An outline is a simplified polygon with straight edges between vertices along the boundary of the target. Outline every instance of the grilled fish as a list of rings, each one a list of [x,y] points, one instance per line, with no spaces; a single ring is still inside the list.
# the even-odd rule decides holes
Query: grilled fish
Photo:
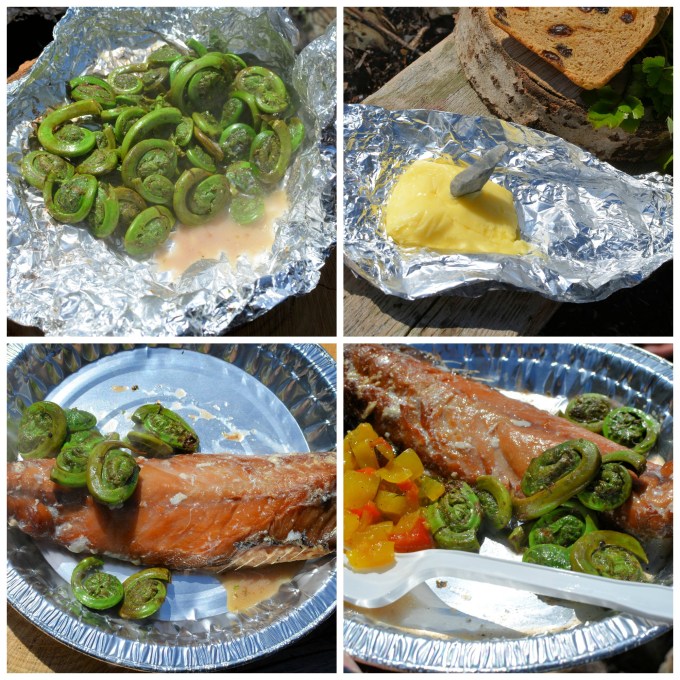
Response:
[[[593,441],[603,453],[621,450],[621,446],[568,421],[506,396],[488,386],[449,371],[428,361],[409,348],[363,345],[347,345],[345,351],[345,412],[372,423],[376,430],[398,447],[415,449],[427,467],[447,477],[456,477],[473,483],[479,475],[492,474],[503,480],[515,493],[519,493],[519,482],[532,459],[551,447],[571,439],[584,438]],[[650,462],[645,473],[635,480],[633,493],[627,502],[612,514],[612,520],[620,528],[642,538],[672,537],[672,460],[661,467]]]
[[[72,551],[106,555],[138,564],[160,566],[178,570],[206,569],[215,571],[308,559],[329,553],[334,549],[336,524],[336,457],[333,452],[261,456],[206,454],[178,455],[168,459],[139,459],[140,468],[139,483],[133,495],[121,508],[113,510],[99,504],[83,489],[68,489],[53,482],[50,475],[54,459],[33,460],[8,464],[8,522],[35,538],[48,538]]]

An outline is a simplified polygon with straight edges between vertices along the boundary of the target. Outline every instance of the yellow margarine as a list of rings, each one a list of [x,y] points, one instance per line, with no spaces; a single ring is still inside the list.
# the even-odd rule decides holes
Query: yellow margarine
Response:
[[[479,192],[455,198],[450,193],[450,182],[465,166],[456,165],[450,158],[440,158],[433,160],[420,160],[413,162],[399,178],[392,191],[384,210],[384,225],[388,235],[403,246],[424,247],[444,252],[524,254],[530,250],[530,246],[519,238],[517,217],[511,192],[489,180]]]

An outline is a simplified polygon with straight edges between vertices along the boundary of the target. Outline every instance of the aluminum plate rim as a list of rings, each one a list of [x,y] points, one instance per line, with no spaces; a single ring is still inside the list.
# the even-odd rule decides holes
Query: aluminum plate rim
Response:
[[[659,625],[638,616],[619,614],[594,622],[584,622],[591,635],[612,638],[594,652],[584,644],[583,631],[576,627],[559,632],[513,639],[465,641],[422,638],[390,628],[388,623],[380,627],[381,649],[404,651],[416,649],[422,657],[429,657],[429,661],[419,664],[407,658],[394,659],[378,653],[367,644],[375,637],[378,626],[350,619],[346,610],[343,623],[344,651],[359,662],[385,670],[414,671],[467,672],[552,671],[599,659],[623,652],[649,641],[672,629],[672,625]],[[673,366],[668,361],[633,345],[566,342],[557,344],[578,347],[590,351],[607,352],[652,371],[672,382]],[[484,663],[500,658],[501,654],[495,652],[497,647],[505,659],[514,661],[501,666]],[[571,643],[569,653],[565,655],[565,644]],[[468,664],[451,665],[450,661],[461,661]],[[348,611],[353,612],[353,608],[345,603]],[[410,343],[419,346],[425,343]]]
[[[7,601],[21,616],[46,634],[72,649],[121,668],[163,672],[184,671],[205,671],[237,667],[257,659],[263,659],[295,642],[326,620],[335,610],[337,602],[337,565],[333,565],[324,581],[314,595],[295,609],[296,615],[305,615],[305,623],[286,638],[275,642],[268,638],[268,647],[255,646],[237,659],[223,657],[223,649],[227,643],[223,642],[216,644],[202,643],[188,647],[162,645],[152,642],[128,641],[131,647],[128,651],[138,654],[153,648],[162,652],[161,658],[150,664],[141,658],[133,659],[126,655],[125,664],[121,663],[119,644],[121,640],[117,635],[87,626],[80,620],[74,619],[34,591],[8,559],[7,564]],[[333,395],[338,395],[335,383],[336,365],[327,351],[318,344],[273,343],[287,345],[298,352],[318,373],[330,388]],[[27,345],[44,343],[12,343],[7,346],[7,366],[10,370],[22,357]],[[87,637],[89,649],[78,647],[74,640],[74,625],[82,628]],[[182,657],[183,665],[179,665],[173,657],[173,651],[179,648],[189,652],[188,657]],[[30,604],[41,613],[34,618],[30,616]],[[258,632],[266,632],[279,624],[280,619]],[[196,344],[184,343],[183,349],[195,350]],[[150,347],[149,343],[134,343],[135,348]],[[198,660],[197,656],[212,657],[210,661]],[[257,636],[258,644],[261,636]]]

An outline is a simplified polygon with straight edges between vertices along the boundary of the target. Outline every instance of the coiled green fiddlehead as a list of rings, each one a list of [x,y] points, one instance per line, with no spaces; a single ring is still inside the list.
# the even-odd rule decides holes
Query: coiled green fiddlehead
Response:
[[[95,500],[112,508],[120,507],[135,491],[139,475],[139,468],[133,456],[127,451],[123,450],[124,445],[118,440],[106,440],[97,444],[89,455],[86,471],[87,485],[88,489]]]
[[[43,188],[47,177],[50,173],[58,180],[62,181],[73,177],[75,170],[74,166],[59,156],[47,151],[41,150],[29,152],[22,160],[21,167],[21,173],[25,180],[32,186],[39,189]]]
[[[145,432],[129,431],[126,437],[127,443],[132,451],[140,455],[152,458],[165,458],[174,454],[174,448],[151,433]]]
[[[198,450],[199,442],[198,436],[191,426],[180,416],[171,410],[164,407],[159,403],[140,406],[132,415],[132,420],[142,426],[149,432],[170,446],[178,453],[192,453]]]
[[[522,557],[522,561],[525,562],[569,570],[571,569],[570,552],[567,548],[554,544],[539,544],[526,550]]]
[[[78,488],[87,486],[87,466],[90,455],[95,446],[104,441],[104,437],[96,430],[78,432],[65,443],[58,454],[50,475],[51,479],[61,485],[72,488]]]
[[[602,457],[602,465],[597,475],[584,490],[578,494],[578,499],[587,507],[593,510],[604,512],[612,510],[624,504],[632,492],[633,481],[629,467],[638,475],[645,471],[647,461],[643,455],[632,451],[625,450],[618,452],[613,452]]]
[[[484,475],[477,478],[475,485],[475,491],[484,512],[484,519],[489,522],[494,529],[498,531],[508,526],[512,518],[512,499],[509,491],[505,485],[496,477],[489,475]]]
[[[187,115],[192,115],[192,101],[202,102],[204,97],[215,105],[220,98],[218,93],[223,92],[221,100],[224,100],[226,93],[226,85],[230,82],[231,64],[220,53],[209,53],[185,64],[179,69],[173,81],[167,96],[169,102]],[[201,110],[208,110],[210,106],[200,106]],[[216,75],[220,75],[224,80],[216,79]],[[201,74],[202,70],[208,73]],[[204,76],[207,80],[203,80]]]
[[[607,438],[638,453],[645,453],[651,449],[656,442],[660,428],[659,423],[651,416],[638,409],[630,407],[620,407],[612,410],[606,417],[603,424],[603,434]]]
[[[131,148],[148,136],[153,131],[158,127],[170,124],[175,125],[179,124],[182,119],[182,114],[180,110],[172,107],[165,107],[148,112],[140,118],[136,120],[126,133],[120,147],[120,157],[124,160]]]
[[[67,180],[59,181],[50,173],[45,182],[43,188],[43,197],[46,209],[55,220],[65,223],[76,223],[85,219],[94,206],[98,185],[96,177],[85,174],[77,174]],[[54,185],[60,185],[55,193]]]
[[[167,593],[166,584],[171,581],[171,575],[168,569],[162,568],[150,568],[134,574],[126,579],[123,584],[124,594],[123,604],[118,612],[123,619],[141,619],[149,617],[159,610],[165,600]]]
[[[637,540],[631,536],[619,532],[602,530],[589,533],[577,541],[573,546],[571,552],[571,565],[573,570],[627,581],[644,581],[644,574],[639,561],[648,562],[645,551]]]
[[[532,460],[521,482],[522,491],[526,494],[526,498],[513,498],[513,507],[516,518],[520,520],[534,519],[556,508],[585,488],[598,472],[601,462],[601,458],[598,447],[588,440],[576,439],[553,447]]]
[[[172,181],[177,173],[177,154],[176,147],[169,141],[158,139],[148,139],[137,143],[129,152],[123,161],[121,168],[122,177],[125,184],[136,191],[149,203],[171,205],[174,189],[174,185]]]
[[[97,421],[95,416],[91,413],[77,408],[70,408],[65,411],[65,416],[69,433],[72,433],[89,430],[96,426]]]
[[[597,519],[591,511],[578,502],[570,500],[554,510],[543,515],[533,524],[528,534],[528,547],[534,547],[538,545],[552,544],[564,547],[569,547],[585,534],[597,530]]]
[[[18,432],[18,451],[24,459],[34,459],[54,456],[60,449],[67,437],[67,424],[64,412],[57,404],[47,401],[40,401],[32,404],[23,411]]]
[[[175,223],[175,216],[165,206],[157,205],[141,211],[134,219],[127,230],[124,239],[124,246],[127,253],[134,257],[147,256],[160,245],[166,241]]]
[[[232,198],[229,210],[232,218],[238,223],[244,225],[250,224],[262,218],[265,211],[265,206],[262,187],[255,175],[252,164],[246,161],[240,161],[232,164],[228,167],[225,174],[230,183]]]
[[[265,131],[258,134],[252,144],[250,152],[250,160],[254,167],[258,178],[263,182],[270,184],[279,182],[283,177],[289,164],[292,152],[290,134],[286,122],[274,119],[271,123],[272,130]]]
[[[446,493],[433,504],[426,506],[424,512],[427,523],[437,545],[442,548],[475,551],[479,550],[479,543],[477,537],[477,531],[481,523],[483,512],[478,498],[470,486],[464,482],[458,480],[448,484]]]
[[[92,100],[96,102],[103,108],[112,108],[116,105],[115,95],[111,87],[106,81],[99,77],[86,75],[77,77],[68,82],[71,90],[70,96],[75,101]]]
[[[88,557],[81,561],[72,572],[71,579],[72,592],[78,601],[87,607],[98,610],[103,610],[115,606],[123,600],[124,594],[123,584],[113,575],[102,572],[103,561],[95,557]]]
[[[242,123],[234,123],[223,130],[219,139],[219,143],[224,155],[225,161],[229,163],[248,159],[250,154],[250,150],[256,135],[254,129],[249,125]]]
[[[281,114],[288,108],[290,101],[285,85],[280,77],[267,68],[256,66],[241,69],[234,80],[236,89],[250,93],[255,97],[255,102],[261,111],[268,114]]]
[[[183,173],[177,181],[173,198],[173,207],[175,214],[180,222],[190,226],[202,224],[208,221],[220,212],[228,204],[230,197],[230,187],[227,178],[222,175],[212,175],[208,172],[198,168],[194,168]]]
[[[126,230],[130,226],[132,222],[141,212],[147,208],[146,201],[135,191],[126,187],[115,187],[114,192],[118,201],[119,207],[119,224],[122,230]]]
[[[605,417],[612,410],[612,403],[606,396],[595,393],[585,393],[570,400],[565,410],[565,418],[570,421],[580,425],[595,433],[601,433]]]
[[[88,225],[93,235],[98,238],[105,238],[113,234],[118,226],[120,215],[120,205],[115,191],[112,186],[99,183],[93,208],[87,218]]]
[[[60,108],[47,115],[39,126],[37,134],[40,144],[48,151],[56,155],[66,157],[77,157],[87,154],[95,147],[96,138],[94,133],[84,128],[79,128],[80,134],[79,139],[60,139],[55,135],[59,126],[81,117],[101,114],[102,106],[93,100],[83,100]]]

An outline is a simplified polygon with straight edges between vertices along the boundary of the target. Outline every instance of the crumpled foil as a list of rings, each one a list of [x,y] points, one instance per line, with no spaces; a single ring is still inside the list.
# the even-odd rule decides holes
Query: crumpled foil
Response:
[[[553,135],[493,118],[467,116],[428,110],[393,111],[366,105],[345,106],[344,175],[344,253],[347,266],[384,292],[411,300],[437,294],[477,296],[490,290],[515,289],[532,292],[560,302],[591,302],[603,299],[619,289],[638,284],[672,256],[672,178],[655,173],[630,177],[585,151]],[[468,163],[501,142],[511,149],[492,176],[492,180],[513,192],[522,238],[533,246],[534,254],[521,256],[490,254],[443,254],[431,250],[400,247],[386,235],[382,223],[382,209],[399,174],[415,159],[439,157],[445,154]]]
[[[335,184],[336,30],[334,25],[295,56],[298,32],[284,10],[261,8],[95,8],[71,8],[55,29],[54,38],[27,76],[8,87],[8,316],[17,323],[40,326],[46,334],[78,336],[131,335],[211,335],[256,318],[290,296],[310,292],[318,283],[320,270],[335,240]],[[183,42],[192,37],[209,42],[214,35],[226,39],[229,49],[273,68],[293,87],[300,100],[299,114],[307,128],[307,140],[288,171],[285,184],[290,210],[278,222],[272,256],[251,261],[241,256],[233,268],[227,259],[197,262],[174,281],[168,272],[155,272],[150,260],[138,261],[126,256],[121,240],[97,240],[83,227],[55,223],[44,208],[42,196],[22,180],[18,166],[28,148],[33,122],[49,108],[67,103],[66,83],[72,76],[106,70],[122,64],[141,61],[166,40]]]

